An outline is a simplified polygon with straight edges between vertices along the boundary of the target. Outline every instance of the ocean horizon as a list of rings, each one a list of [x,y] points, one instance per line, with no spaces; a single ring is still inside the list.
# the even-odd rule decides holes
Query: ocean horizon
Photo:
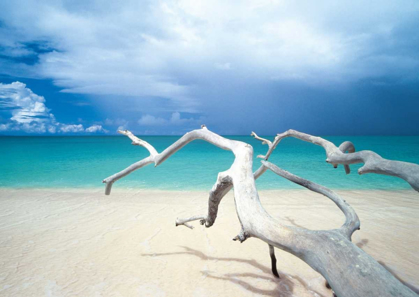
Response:
[[[0,187],[5,188],[96,188],[105,187],[102,183],[103,179],[148,156],[148,151],[141,147],[131,145],[131,140],[123,136],[65,136],[61,137],[15,136],[0,136],[0,153],[1,157],[0,168]],[[138,170],[115,183],[113,188],[136,188],[166,190],[210,190],[216,180],[218,173],[229,168],[234,160],[233,154],[198,139],[189,144],[156,168],[151,164]],[[295,174],[332,189],[400,190],[412,188],[403,180],[395,177],[372,174],[358,175],[357,171],[363,164],[351,165],[351,174],[346,175],[342,165],[335,169],[325,162],[326,158],[324,148],[292,138],[288,138],[281,141],[269,160],[278,166]],[[419,136],[326,136],[325,138],[337,145],[347,140],[354,142],[356,150],[372,150],[387,159],[419,164]],[[270,172],[267,172],[256,181],[258,190],[289,189],[296,189],[300,187]],[[260,160],[255,156],[267,153],[267,146],[249,136],[237,136],[225,136],[225,137],[246,142],[254,147],[254,171],[260,166]],[[140,136],[161,152],[182,136]],[[272,140],[275,136],[262,136]]]

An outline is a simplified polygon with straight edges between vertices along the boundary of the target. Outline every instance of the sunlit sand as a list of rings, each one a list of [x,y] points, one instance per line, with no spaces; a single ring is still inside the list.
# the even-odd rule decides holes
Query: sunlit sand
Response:
[[[0,189],[0,296],[233,296],[332,296],[331,291],[324,287],[324,278],[296,257],[277,249],[278,269],[281,278],[277,279],[271,274],[268,244],[252,238],[241,244],[231,240],[241,229],[236,215],[232,191],[221,202],[218,219],[213,227],[205,228],[196,222],[194,231],[182,226],[175,227],[175,217],[188,217],[194,215],[206,214],[208,192],[157,191],[119,188],[115,185],[112,196],[104,196],[103,189],[93,190],[40,189],[34,190]],[[419,287],[419,256],[418,249],[419,200],[417,192],[412,190],[394,191],[359,190],[355,191],[338,191],[356,210],[361,220],[361,230],[354,234],[353,241],[414,290]],[[272,216],[287,224],[301,226],[312,229],[326,229],[339,227],[344,222],[344,216],[330,200],[320,195],[304,190],[260,191],[262,204]]]

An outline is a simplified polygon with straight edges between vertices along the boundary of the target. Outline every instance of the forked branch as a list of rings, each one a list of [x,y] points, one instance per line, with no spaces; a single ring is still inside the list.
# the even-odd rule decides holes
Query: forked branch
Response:
[[[264,144],[267,144],[269,148],[268,151],[272,150],[274,149],[273,144],[270,140],[263,138],[259,137],[256,133],[252,131],[251,136],[252,136],[256,139],[261,141],[263,145]],[[256,156],[259,158],[265,158],[265,156],[261,155]],[[266,159],[270,156],[268,156],[265,160],[268,160]]]
[[[148,143],[145,141],[140,139],[134,135],[133,134],[133,133],[128,130],[119,130],[118,133],[128,136],[133,142],[132,143],[133,145],[137,145],[142,146],[148,150],[151,156],[155,156],[159,154],[158,153],[153,146]]]
[[[287,171],[282,169],[271,163],[266,161],[262,161],[262,164],[272,171],[278,175],[287,179],[294,183],[298,184],[310,190],[323,195],[327,197],[331,200],[341,209],[344,214],[346,218],[345,222],[340,229],[343,235],[347,237],[350,241],[353,233],[360,228],[360,221],[354,209],[344,200],[338,195],[336,193],[325,187],[320,185],[297,176]]]
[[[408,182],[414,190],[419,191],[419,165],[411,163],[384,159],[379,155],[372,151],[363,151],[355,152],[355,148],[351,142],[344,142],[337,148],[333,143],[322,138],[314,136],[294,130],[289,130],[276,136],[272,146],[264,157],[265,161],[283,138],[292,137],[321,146],[326,150],[326,162],[333,164],[335,168],[339,164],[344,164],[346,173],[350,173],[349,164],[363,163],[365,164],[358,170],[358,174],[373,173],[394,176],[401,178]]]
[[[234,196],[237,214],[242,228],[236,238],[242,242],[248,238],[259,238],[270,246],[272,261],[274,260],[273,247],[279,248],[298,257],[324,276],[336,294],[341,297],[382,296],[416,296],[413,292],[401,283],[376,261],[350,241],[350,236],[359,225],[359,221],[353,209],[332,192],[327,189],[275,168],[270,163],[266,163],[254,173],[252,172],[253,158],[253,148],[245,143],[224,138],[204,128],[189,132],[162,152],[155,154],[148,144],[136,139],[132,134],[126,133],[133,141],[147,148],[150,152],[150,156],[132,165],[126,169],[104,180],[107,184],[107,193],[110,193],[110,185],[118,179],[137,169],[153,162],[157,166],[188,143],[196,139],[201,139],[221,148],[232,151],[235,157],[234,162],[228,170],[220,174],[210,196],[207,216],[196,216],[189,219],[178,220],[177,224],[185,224],[194,220],[199,220],[209,226],[214,222],[219,202],[224,195],[234,186]],[[256,188],[255,179],[266,171],[266,166],[273,168],[275,172],[287,178],[325,195],[334,201],[342,210],[346,216],[346,221],[341,229],[314,231],[292,226],[285,226],[270,216],[262,206]],[[326,143],[329,158],[334,157],[333,148]],[[279,141],[278,136],[270,147],[266,159]],[[349,150],[351,146],[343,146],[343,150]],[[270,143],[256,135],[257,139]],[[337,149],[342,155],[352,155],[343,153]]]

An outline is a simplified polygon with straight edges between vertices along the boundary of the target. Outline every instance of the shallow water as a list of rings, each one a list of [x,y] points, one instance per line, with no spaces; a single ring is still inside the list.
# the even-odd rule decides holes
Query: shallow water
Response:
[[[102,187],[101,180],[121,170],[149,154],[144,148],[130,145],[131,141],[127,137],[113,136],[105,137],[0,137],[0,187],[72,188],[87,187]],[[216,179],[218,172],[228,169],[234,160],[231,152],[222,150],[198,139],[187,146],[156,168],[151,165],[137,171],[117,182],[116,187],[148,188],[172,190],[207,190],[211,188]],[[361,165],[352,165],[352,174],[346,175],[342,166],[337,169],[325,163],[325,154],[323,148],[294,139],[289,138],[282,141],[269,160],[275,164],[296,174],[331,188],[352,189],[408,189],[409,185],[403,180],[392,177],[369,174],[360,177],[356,171]],[[419,137],[345,136],[325,137],[338,145],[344,141],[349,140],[353,142],[357,150],[373,150],[385,158],[390,159],[419,163]],[[299,187],[267,171],[257,182],[258,189],[286,189]],[[150,136],[142,138],[154,146],[159,152],[180,138],[170,136]],[[248,136],[228,136],[228,138],[244,141],[252,145],[255,151],[255,156],[266,153],[268,147]],[[258,168],[261,159],[254,158],[254,169]]]

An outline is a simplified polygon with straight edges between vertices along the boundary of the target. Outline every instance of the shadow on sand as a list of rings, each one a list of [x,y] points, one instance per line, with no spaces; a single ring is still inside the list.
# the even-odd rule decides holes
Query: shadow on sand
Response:
[[[408,283],[402,279],[401,278],[401,277],[397,275],[395,271],[393,270],[382,261],[376,261],[380,264],[397,279],[402,283],[409,288],[414,292],[417,294],[419,294],[419,288],[412,284]],[[368,244],[369,240],[367,239],[362,239],[361,241],[356,244],[361,249]]]
[[[419,295],[419,288],[414,286],[415,285],[410,284],[406,282],[402,279],[389,267],[382,261],[378,261],[378,263],[379,263],[388,271],[397,279],[402,283],[409,288],[414,292]]]
[[[279,270],[278,271],[280,278],[275,278],[272,274],[270,268],[264,266],[253,260],[237,258],[224,258],[208,256],[202,252],[185,246],[180,246],[186,251],[180,252],[164,253],[142,254],[142,256],[150,256],[148,257],[161,256],[185,255],[198,257],[203,260],[208,260],[245,263],[254,267],[262,271],[264,274],[248,273],[233,273],[225,274],[222,276],[216,276],[207,271],[200,271],[203,275],[209,278],[231,282],[239,285],[245,289],[255,294],[266,296],[279,296],[288,297],[295,296],[292,291],[297,281],[298,282],[309,291],[313,292],[313,296],[327,297],[313,290],[304,280],[297,276],[291,276],[286,274]],[[275,284],[275,288],[271,290],[262,289],[255,286],[244,280],[246,278],[262,279],[274,284]],[[332,291],[331,294],[327,296],[332,296]]]

